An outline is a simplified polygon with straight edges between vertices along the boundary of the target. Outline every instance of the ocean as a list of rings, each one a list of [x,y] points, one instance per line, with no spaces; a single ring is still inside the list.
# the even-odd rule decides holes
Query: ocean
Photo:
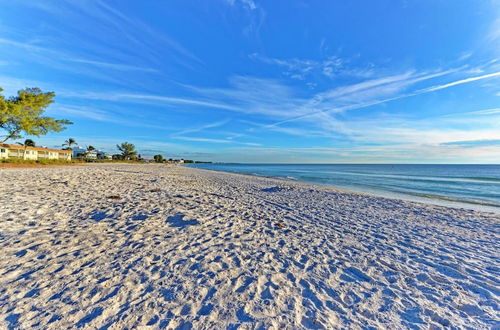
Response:
[[[433,204],[500,213],[500,165],[435,165],[345,164],[228,164],[194,164],[189,166],[198,168],[280,178],[297,181],[339,188],[391,198],[396,198]]]

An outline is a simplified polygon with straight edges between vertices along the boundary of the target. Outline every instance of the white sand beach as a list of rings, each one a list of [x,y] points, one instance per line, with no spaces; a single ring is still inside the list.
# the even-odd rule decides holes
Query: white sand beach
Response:
[[[59,329],[78,328],[101,329],[147,328],[184,329],[278,329],[318,328],[339,329],[498,328],[500,324],[500,215],[381,198],[280,180],[214,172],[178,166],[152,165],[103,164],[83,166],[0,170],[0,329]]]

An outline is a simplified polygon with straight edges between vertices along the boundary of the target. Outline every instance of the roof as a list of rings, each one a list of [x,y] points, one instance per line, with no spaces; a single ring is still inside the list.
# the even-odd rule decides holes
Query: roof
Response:
[[[27,147],[21,145],[9,144],[4,144],[0,143],[0,148],[16,149],[27,150],[47,151],[49,151],[61,153],[72,153],[72,151],[70,150],[53,149],[49,148],[35,147],[31,147],[27,146]]]

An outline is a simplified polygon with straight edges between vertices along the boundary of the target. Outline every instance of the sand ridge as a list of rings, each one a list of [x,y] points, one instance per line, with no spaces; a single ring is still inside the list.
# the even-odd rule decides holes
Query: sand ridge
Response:
[[[499,325],[499,252],[500,216],[492,214],[433,206],[339,191],[279,180],[207,171],[177,166],[155,165],[102,164],[98,165],[0,171],[0,328],[72,328],[112,329],[133,328],[227,329],[280,328],[411,328],[448,327],[491,328]]]

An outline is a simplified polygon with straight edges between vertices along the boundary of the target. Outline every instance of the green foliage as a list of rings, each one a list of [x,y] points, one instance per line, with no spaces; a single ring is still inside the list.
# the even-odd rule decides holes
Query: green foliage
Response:
[[[154,157],[153,157],[155,162],[158,163],[162,163],[164,160],[163,156],[159,154],[158,155],[154,155]]]
[[[124,142],[119,145],[117,145],[118,150],[121,152],[121,156],[120,154],[122,160],[129,160],[133,159],[137,157],[137,152],[135,149],[135,145],[131,143],[125,142]]]
[[[63,147],[67,147],[65,148],[63,149],[65,150],[71,150],[74,145],[78,145],[78,144],[75,139],[71,138],[69,138],[69,139],[65,141],[62,145]]]
[[[95,147],[94,147],[91,145],[87,147],[87,151],[94,151],[95,149]]]
[[[0,93],[0,129],[3,129],[7,133],[1,143],[3,143],[10,139],[14,139],[21,138],[21,133],[36,136],[44,135],[50,132],[59,132],[65,129],[65,126],[73,123],[65,119],[59,120],[49,117],[43,115],[46,108],[54,102],[55,93],[52,92],[44,93],[38,88],[28,88],[18,91],[17,96],[6,99]],[[4,90],[0,88],[0,92]]]
[[[35,142],[31,139],[27,139],[23,142],[25,143],[19,143],[19,144],[24,146],[26,147],[30,146],[28,147],[35,147]]]

